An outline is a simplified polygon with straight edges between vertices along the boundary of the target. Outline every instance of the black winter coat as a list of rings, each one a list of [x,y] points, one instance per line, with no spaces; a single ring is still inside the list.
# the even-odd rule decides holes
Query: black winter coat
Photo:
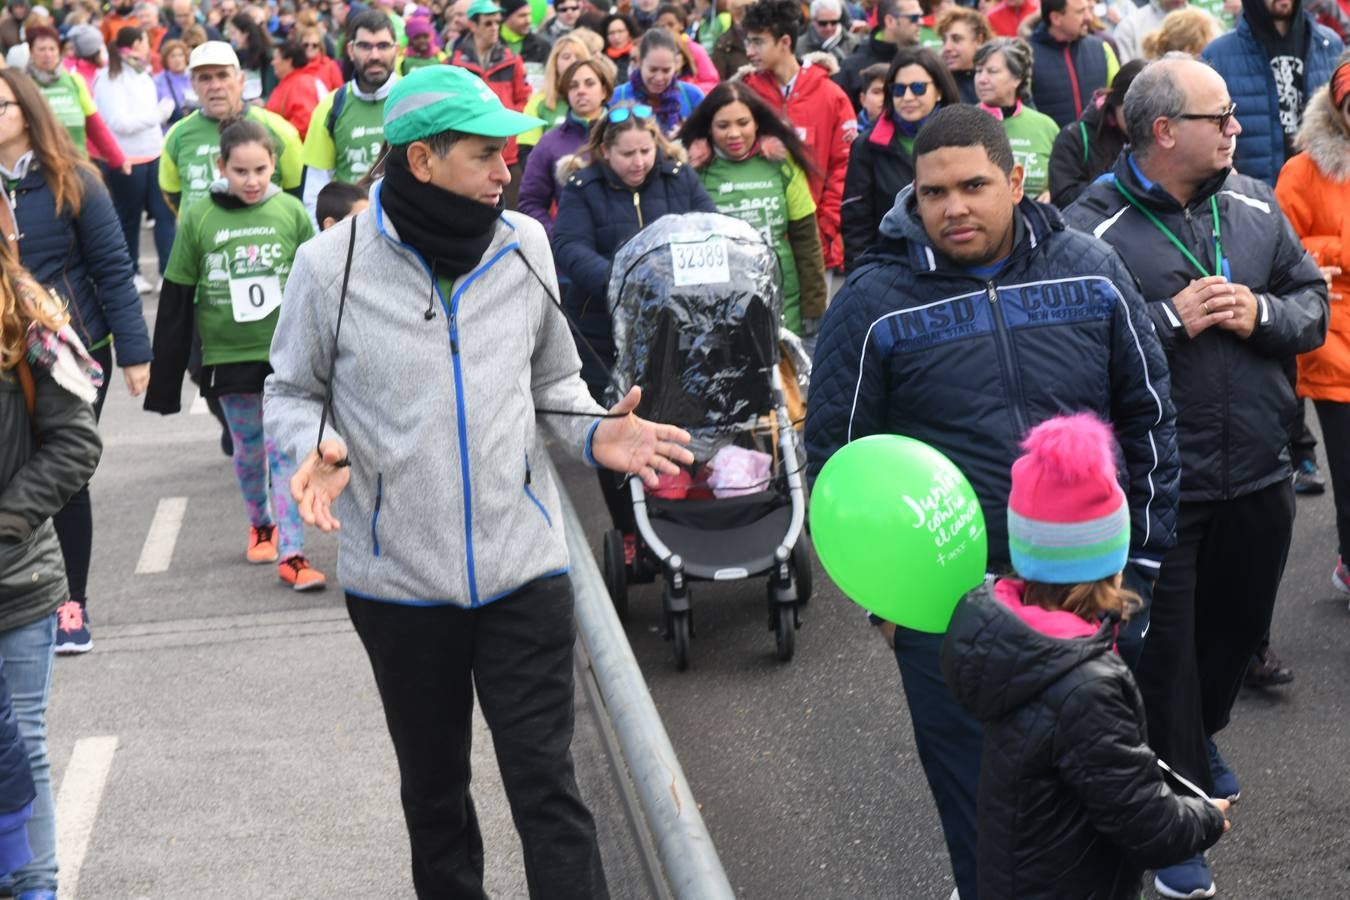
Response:
[[[562,189],[551,238],[555,260],[561,274],[569,281],[563,303],[572,326],[582,364],[582,377],[596,396],[608,386],[615,358],[607,291],[611,265],[620,246],[648,224],[667,214],[718,211],[690,165],[660,156],[645,182],[637,191],[624,185],[605,163],[594,163],[569,176]]]
[[[1122,154],[1107,177],[1090,186],[1064,215],[1069,224],[1109,241],[1137,276],[1169,364],[1182,468],[1182,501],[1226,500],[1248,494],[1290,477],[1289,427],[1296,410],[1294,391],[1284,371],[1284,360],[1322,345],[1328,328],[1329,308],[1325,281],[1279,208],[1269,185],[1225,170],[1204,186],[1184,209],[1157,185],[1146,187],[1135,174],[1129,158]],[[1201,274],[1139,210],[1132,208],[1117,187],[1117,180],[1182,242],[1210,274],[1217,271],[1210,198],[1215,198],[1228,278],[1249,287],[1258,299],[1257,328],[1246,340],[1215,326],[1190,339],[1170,299]]]
[[[1101,106],[1093,102],[1080,119],[1064,127],[1055,140],[1049,163],[1049,187],[1052,203],[1062,210],[1071,205],[1091,182],[1111,168],[1126,143],[1125,135],[1117,128],[1105,121],[1106,115]]]
[[[1108,63],[1106,42],[1094,35],[1086,35],[1070,43],[1061,42],[1050,35],[1046,24],[1042,21],[1031,34],[1030,44],[1034,52],[1031,82],[1033,103],[1036,109],[1052,118],[1061,127],[1074,122],[1091,103],[1095,90],[1107,86]]]
[[[20,233],[19,247],[22,263],[42,285],[57,292],[70,305],[71,324],[87,348],[96,345],[112,333],[117,364],[122,368],[151,361],[151,341],[142,313],[142,303],[133,283],[133,272],[122,228],[107,190],[96,176],[81,171],[85,191],[79,216],[56,211],[55,198],[36,159],[13,192],[16,222]]]
[[[1066,228],[1055,209],[1025,198],[1019,206],[1019,235],[1004,268],[990,280],[975,277],[933,249],[914,210],[912,188],[908,188],[882,223],[879,241],[845,283],[827,310],[817,342],[805,429],[808,476],[813,479],[830,456],[849,441],[875,433],[902,434],[929,443],[947,455],[968,478],[981,502],[988,531],[990,565],[1007,564],[1006,504],[1010,489],[1010,468],[1030,427],[1055,415],[1089,410],[1111,422],[1123,456],[1122,482],[1132,513],[1132,558],[1158,561],[1175,540],[1178,464],[1165,361],[1131,276],[1107,244]]]
[[[942,668],[950,693],[984,725],[984,736],[978,796],[978,888],[980,900],[1139,900],[1142,871],[1177,863],[1215,844],[1222,835],[1223,814],[1205,799],[1179,796],[1169,787],[1146,740],[1142,698],[1127,667],[1113,650],[1114,625],[1108,621],[1090,637],[1060,638],[1040,633],[981,586],[959,602],[941,652]]]
[[[62,553],[50,518],[92,477],[102,450],[92,406],[57,384],[47,370],[34,366],[36,435],[28,416],[22,390],[14,371],[0,371],[0,631],[12,629],[51,614],[69,595]]]
[[[880,40],[874,36],[870,36],[859,43],[858,47],[846,58],[841,62],[839,71],[832,76],[832,80],[842,88],[857,112],[861,107],[859,95],[862,89],[861,78],[862,71],[874,64],[880,63],[891,64],[897,52],[897,46],[893,43]]]
[[[852,271],[864,253],[877,242],[879,228],[883,218],[891,209],[899,193],[914,181],[914,165],[912,157],[902,143],[902,136],[887,109],[871,129],[852,143],[840,211],[846,271]]]

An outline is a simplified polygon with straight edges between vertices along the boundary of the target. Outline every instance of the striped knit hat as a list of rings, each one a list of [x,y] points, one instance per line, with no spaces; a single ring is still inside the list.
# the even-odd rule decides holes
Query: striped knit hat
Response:
[[[1024,454],[1013,465],[1007,516],[1010,552],[1014,568],[1023,579],[1051,584],[1087,583],[1113,576],[1125,567],[1130,541],[1130,519],[1125,497],[1117,481],[1113,437],[1109,427],[1092,415],[1085,413],[1053,418],[1034,427],[1022,443]]]

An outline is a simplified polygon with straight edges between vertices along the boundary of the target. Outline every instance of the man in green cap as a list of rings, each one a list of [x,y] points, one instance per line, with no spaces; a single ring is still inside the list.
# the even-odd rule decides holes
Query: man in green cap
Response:
[[[543,227],[527,216],[498,210],[509,177],[503,156],[508,139],[540,122],[505,108],[489,87],[463,68],[431,65],[398,81],[385,102],[383,131],[390,146],[384,178],[373,186],[370,208],[302,246],[292,267],[273,344],[265,405],[267,433],[303,461],[291,486],[304,520],[328,532],[341,527],[338,570],[350,617],[370,659],[398,760],[418,897],[482,897],[483,846],[468,791],[471,716],[476,688],[521,840],[531,897],[594,899],[608,896],[592,818],[578,794],[569,750],[573,727],[573,602],[559,501],[535,423],[543,421],[563,447],[594,465],[636,474],[649,483],[691,461],[687,432],[633,416],[641,394],[636,387],[606,415],[591,399],[579,376],[580,362],[557,298],[553,259]]]

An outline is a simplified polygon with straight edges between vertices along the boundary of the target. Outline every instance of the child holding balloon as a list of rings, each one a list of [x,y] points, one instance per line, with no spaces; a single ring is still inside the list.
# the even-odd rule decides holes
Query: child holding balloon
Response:
[[[1114,649],[1116,626],[1139,601],[1120,586],[1131,534],[1126,499],[1117,481],[1113,439],[1108,426],[1087,413],[1051,419],[1032,429],[1023,443],[1024,454],[1014,463],[1007,515],[1011,559],[1018,575],[973,590],[956,607],[943,649],[942,668],[950,691],[984,726],[984,744],[978,793],[978,882],[980,899],[1043,897],[1139,898],[1143,871],[1180,862],[1213,845],[1229,829],[1227,800],[1211,800],[1193,786],[1183,785],[1199,797],[1179,797],[1166,782],[1161,764],[1146,743],[1142,699],[1130,673]]]

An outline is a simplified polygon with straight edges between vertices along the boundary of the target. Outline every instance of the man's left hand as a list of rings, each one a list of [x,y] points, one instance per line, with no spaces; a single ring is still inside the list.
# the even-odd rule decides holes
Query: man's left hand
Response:
[[[1234,314],[1232,318],[1217,322],[1216,327],[1236,333],[1241,338],[1249,338],[1256,327],[1259,304],[1258,300],[1248,287],[1234,282],[1231,308]]]
[[[615,471],[638,475],[648,488],[657,488],[659,474],[678,474],[680,464],[693,464],[693,454],[684,447],[692,440],[689,433],[675,426],[649,422],[633,414],[641,399],[641,389],[635,385],[623,399],[610,410],[610,414],[623,414],[618,417],[603,419],[592,435],[591,454],[598,464]]]

